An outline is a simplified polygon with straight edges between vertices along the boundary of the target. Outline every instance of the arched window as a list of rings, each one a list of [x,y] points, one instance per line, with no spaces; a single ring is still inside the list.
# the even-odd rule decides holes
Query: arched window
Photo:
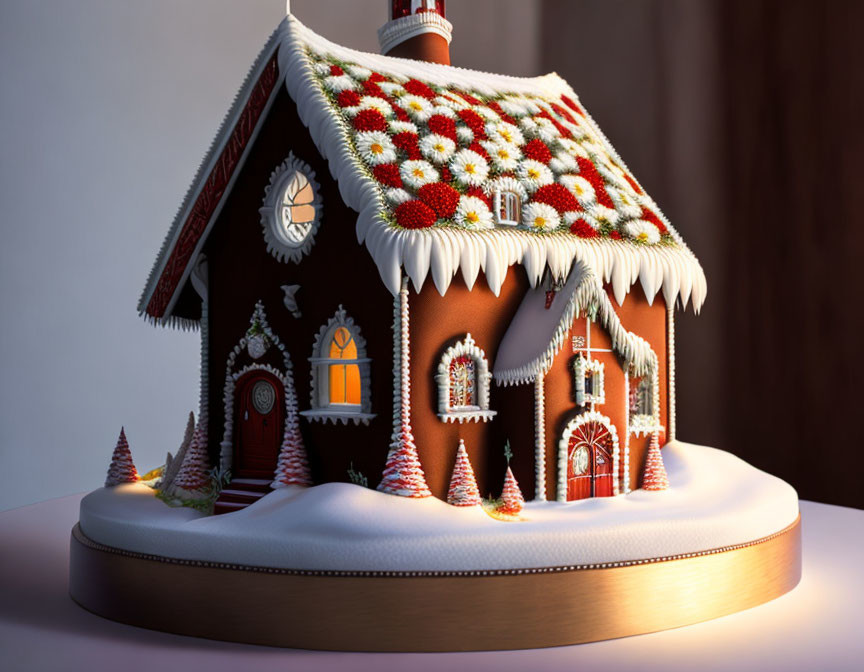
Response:
[[[638,436],[645,435],[662,429],[659,423],[659,400],[657,396],[658,374],[656,368],[639,377],[630,377],[628,395],[628,424],[630,433]]]
[[[300,413],[309,420],[367,423],[375,416],[371,411],[371,398],[370,359],[366,357],[365,342],[359,328],[340,305],[334,316],[320,329],[313,345],[313,353],[309,359],[311,366],[311,408]]]
[[[491,376],[485,354],[476,344],[469,333],[465,338],[445,351],[439,364],[436,379],[439,390],[439,417],[445,422],[488,421],[497,413],[489,409],[489,392]]]
[[[495,195],[495,210],[498,223],[502,225],[513,226],[517,226],[521,220],[521,199],[519,195],[512,191],[508,191],[498,190]]]
[[[591,404],[605,404],[605,379],[603,363],[595,359],[586,359],[581,353],[576,356],[574,364],[574,376],[576,404],[580,406]]]

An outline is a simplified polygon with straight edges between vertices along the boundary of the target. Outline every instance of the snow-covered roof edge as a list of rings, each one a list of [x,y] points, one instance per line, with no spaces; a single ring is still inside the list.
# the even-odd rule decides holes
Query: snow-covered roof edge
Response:
[[[645,375],[657,366],[657,357],[650,345],[646,340],[624,328],[606,292],[588,267],[578,264],[573,269],[565,287],[569,294],[560,319],[547,345],[541,354],[520,365],[500,369],[496,362],[493,373],[497,384],[506,386],[532,382],[539,375],[545,375],[566,341],[574,320],[584,311],[596,307],[596,320],[610,336],[613,351],[621,358],[623,366],[631,368],[631,373],[637,376]],[[520,338],[519,334],[511,333],[516,320],[515,316],[511,326],[505,334],[499,346],[499,352],[504,349],[508,338]],[[532,299],[530,291],[523,300],[523,304]]]
[[[169,230],[164,239],[139,300],[137,312],[153,323],[186,329],[197,329],[199,325],[198,321],[170,315],[170,311],[194,264],[188,264],[182,278],[175,289],[173,298],[162,318],[147,314],[148,305],[156,289],[157,284],[164,271],[172,250],[177,243],[184,226],[197,199],[231,136],[232,131],[237,123],[261,74],[279,46],[280,31],[278,27],[270,36],[246,76],[204,157],[201,162],[180,206]],[[207,226],[209,227],[218,214],[218,207]],[[206,239],[206,232],[199,238],[199,244]],[[194,261],[196,254],[190,258]]]
[[[541,236],[520,231],[498,229],[480,232],[445,229],[406,230],[391,225],[381,214],[387,210],[380,187],[353,152],[348,126],[332,109],[316,81],[306,48],[312,48],[372,68],[444,85],[462,85],[468,89],[492,95],[501,90],[517,92],[542,92],[554,96],[577,97],[568,84],[555,73],[533,78],[521,78],[474,71],[460,68],[360,52],[332,43],[308,29],[291,15],[278,28],[283,40],[277,59],[287,88],[321,155],[327,160],[344,202],[359,213],[356,228],[359,243],[365,243],[389,291],[397,295],[403,267],[419,292],[429,272],[436,287],[442,296],[459,270],[470,289],[482,269],[493,293],[498,294],[511,264],[522,264],[533,287],[541,280],[546,266],[558,277],[566,277],[577,258],[589,266],[600,280],[611,283],[617,303],[622,304],[630,287],[639,279],[650,303],[661,288],[667,304],[672,306],[679,297],[683,308],[691,298],[698,313],[708,289],[703,270],[676,230],[668,228],[678,246],[636,247],[619,241],[576,238],[561,232]]]

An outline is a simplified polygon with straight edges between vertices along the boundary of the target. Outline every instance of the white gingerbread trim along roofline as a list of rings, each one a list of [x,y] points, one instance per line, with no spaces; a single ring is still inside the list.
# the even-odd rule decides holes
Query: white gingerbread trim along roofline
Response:
[[[567,233],[540,234],[517,230],[499,229],[479,233],[446,228],[408,231],[391,225],[382,214],[387,211],[383,191],[353,151],[349,130],[343,119],[334,112],[314,76],[307,49],[312,49],[383,72],[403,77],[417,77],[434,84],[457,86],[491,96],[501,91],[579,98],[564,80],[554,74],[533,78],[519,78],[472,71],[433,63],[419,62],[360,52],[329,42],[302,25],[294,16],[288,16],[279,29],[282,41],[278,57],[288,90],[321,155],[327,160],[345,203],[358,212],[357,229],[358,242],[365,243],[379,269],[383,281],[394,296],[399,290],[403,267],[418,292],[430,271],[437,290],[443,295],[460,269],[467,285],[472,288],[481,269],[490,288],[497,296],[510,266],[521,262],[533,287],[539,283],[547,265],[555,276],[566,277],[576,259],[585,262],[599,278],[611,282],[616,300],[621,304],[633,283],[639,280],[650,303],[661,288],[669,306],[679,299],[684,307],[690,299],[698,312],[708,291],[704,273],[694,255],[671,225],[668,230],[678,246],[639,246],[613,240],[582,239]],[[626,168],[617,153],[612,154]]]

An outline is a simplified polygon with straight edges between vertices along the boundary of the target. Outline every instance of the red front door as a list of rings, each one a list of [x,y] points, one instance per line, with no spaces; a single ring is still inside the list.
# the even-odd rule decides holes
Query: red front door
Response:
[[[568,440],[567,485],[567,501],[593,497],[613,496],[613,461],[614,439],[609,428],[604,424],[595,420],[591,420],[575,427]]]
[[[269,372],[258,370],[243,375],[237,382],[235,395],[236,403],[235,421],[234,478],[259,478],[270,479],[274,475],[281,443],[283,427],[283,387],[281,382]]]

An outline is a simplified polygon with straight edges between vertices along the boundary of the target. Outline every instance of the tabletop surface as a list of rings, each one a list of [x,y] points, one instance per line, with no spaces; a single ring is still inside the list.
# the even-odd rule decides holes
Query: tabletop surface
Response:
[[[772,602],[723,618],[670,631],[589,644],[538,650],[441,654],[360,654],[290,650],[211,641],[145,630],[105,620],[78,607],[68,596],[69,534],[78,517],[79,494],[0,513],[0,653],[5,670],[105,670],[115,668],[128,672],[170,669],[245,670],[367,670],[409,669],[414,672],[452,668],[471,672],[521,670],[535,672],[573,670],[628,670],[672,672],[676,670],[808,670],[861,670],[864,653],[864,511],[801,501],[803,544],[803,579],[796,589]],[[170,604],[170,595],[153,595],[153,599]]]

